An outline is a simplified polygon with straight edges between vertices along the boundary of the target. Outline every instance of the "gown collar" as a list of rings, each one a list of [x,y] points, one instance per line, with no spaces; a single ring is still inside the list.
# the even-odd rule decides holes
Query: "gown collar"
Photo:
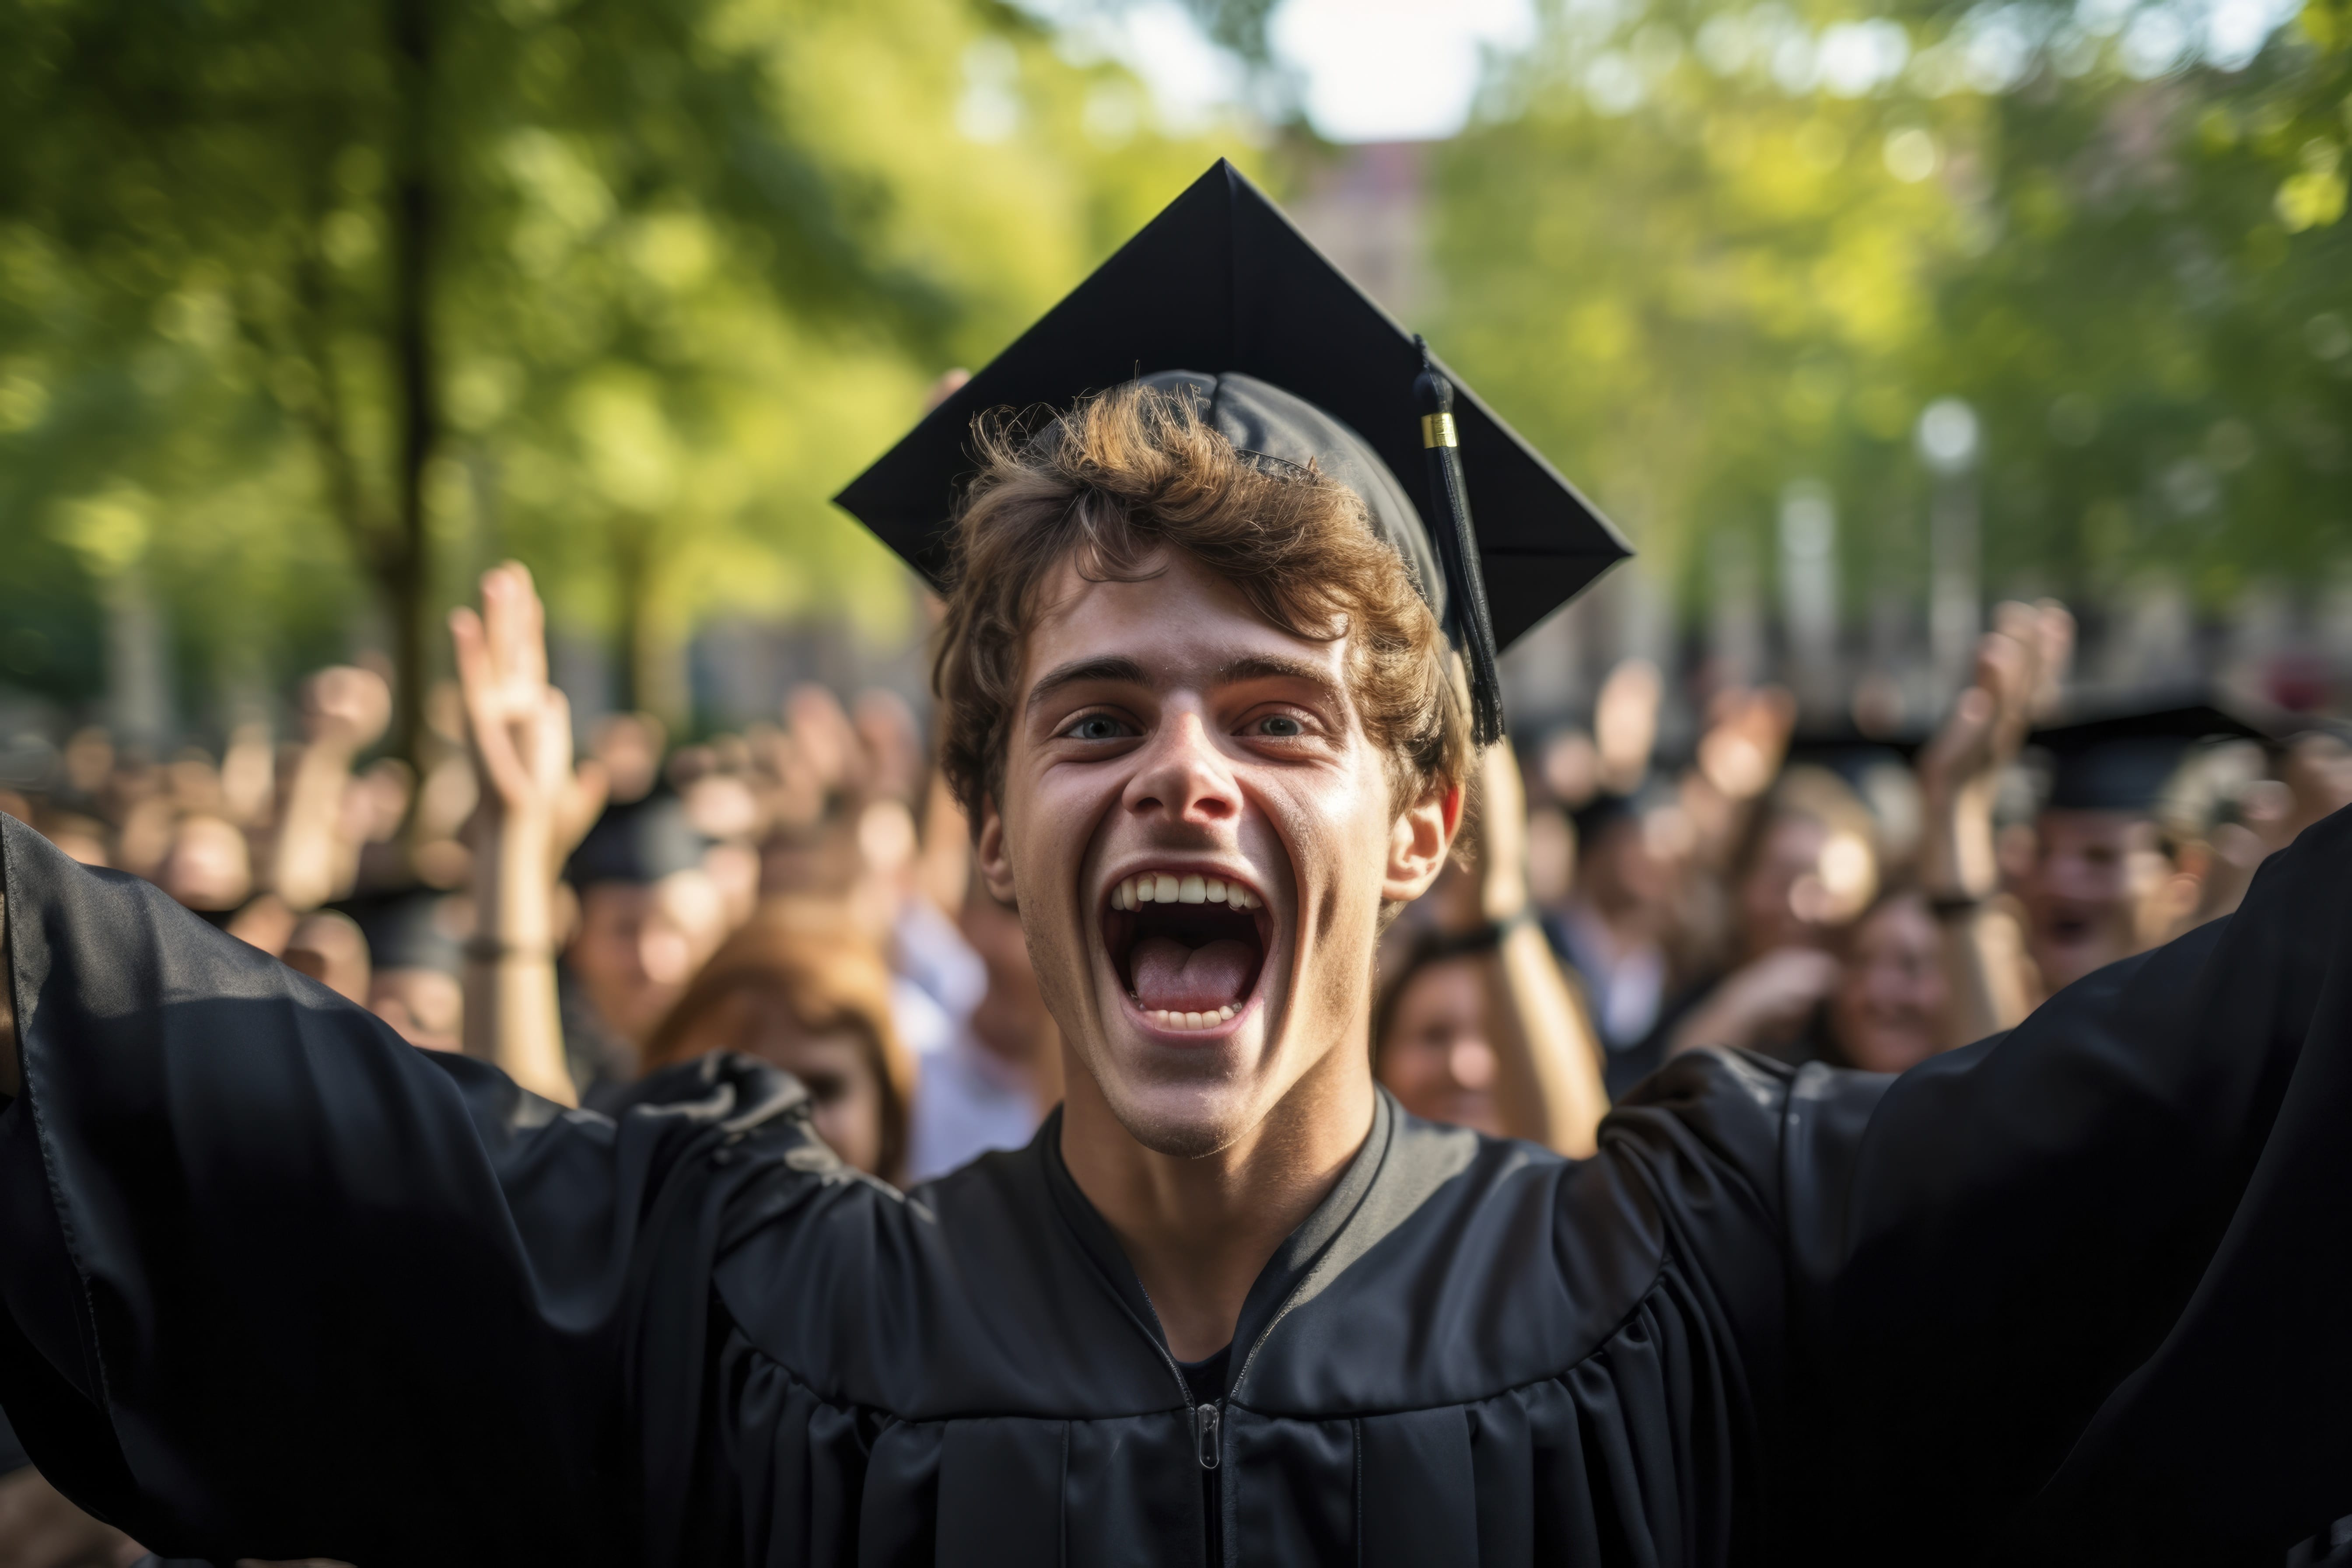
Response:
[[[1374,1116],[1365,1141],[1326,1197],[1276,1248],[1247,1293],[1236,1326],[1227,1370],[1227,1392],[1236,1393],[1252,1354],[1347,1229],[1374,1189],[1388,1158],[1401,1114],[1387,1089],[1375,1085]],[[1167,1341],[1157,1312],[1116,1235],[1069,1173],[1059,1148],[1063,1110],[1057,1106],[1045,1121],[1032,1146],[1037,1152],[1055,1206],[1079,1247],[1140,1329],[1168,1355]]]

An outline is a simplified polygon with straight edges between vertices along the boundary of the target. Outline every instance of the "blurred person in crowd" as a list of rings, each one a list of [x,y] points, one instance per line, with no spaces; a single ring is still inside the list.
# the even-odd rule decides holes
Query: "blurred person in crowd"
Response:
[[[1574,813],[1575,869],[1570,899],[1548,919],[1554,943],[1582,982],[1594,1028],[1606,1053],[1607,1088],[1614,1098],[1658,1065],[1640,1049],[1656,1032],[1673,977],[1667,939],[1674,915],[1675,869],[1661,854],[1647,814],[1665,805],[1654,791],[1638,795],[1600,794]]]
[[[2039,729],[2029,738],[2051,756],[2048,795],[2033,822],[2033,854],[2017,889],[2025,911],[2027,949],[2044,994],[2173,933],[2166,928],[2180,923],[2165,905],[2182,868],[2178,852],[2204,825],[2163,819],[2168,791],[2208,738],[2252,738],[2257,732],[2235,718],[2205,705],[2115,714]],[[2179,888],[2190,896],[2181,914],[2196,908],[2192,889]]]
[[[1827,949],[1839,931],[1867,907],[1876,892],[1878,879],[1874,822],[1853,791],[1828,770],[1800,764],[1785,770],[1751,816],[1746,834],[1728,868],[1732,963],[1715,978],[1694,986],[1678,1015],[1661,1026],[1666,1057],[1703,1045],[1775,1052],[1793,1047],[1835,983],[1839,967]]]
[[[463,952],[473,917],[466,899],[430,889],[420,888],[354,897],[341,907],[364,942],[365,1005],[414,1045],[433,1050],[457,1051],[464,1046]],[[310,941],[324,946],[311,949],[296,966],[333,986],[338,979],[348,984],[361,970],[349,951],[341,951],[341,929],[315,915],[303,923]]]
[[[1502,1137],[1506,1130],[1496,1095],[1500,1059],[1486,1029],[1488,999],[1484,952],[1475,944],[1433,931],[1415,940],[1395,974],[1387,980],[1373,1018],[1374,1069],[1381,1082],[1414,1115]]]
[[[913,1067],[896,1033],[890,1007],[890,972],[871,944],[839,931],[836,916],[772,904],[759,911],[720,946],[654,1034],[644,1054],[646,1074],[721,1049],[741,1052],[789,1071],[810,1091],[816,1131],[849,1165],[894,1184],[905,1182]]]
[[[299,920],[292,929],[280,956],[289,966],[317,980],[337,994],[363,1006],[369,1004],[373,976],[371,952],[365,933],[349,914],[331,909],[314,911]]]
[[[108,830],[105,824],[94,816],[52,808],[36,808],[35,816],[27,819],[62,851],[82,864],[97,867],[111,866]]]
[[[636,801],[609,805],[573,851],[564,874],[578,900],[577,923],[562,952],[563,1034],[583,1084],[624,1082],[635,1076],[635,1058],[727,933],[727,900],[702,863],[706,846],[677,795],[661,789]]]
[[[170,847],[152,879],[177,901],[217,925],[226,926],[250,896],[254,887],[249,847],[244,834],[236,826],[218,816],[202,813],[183,817],[173,832]]]
[[[1591,1152],[1607,1102],[1600,1044],[1543,931],[1530,885],[1529,816],[1517,758],[1507,744],[1485,750],[1455,858],[1423,900],[1402,958],[1375,997],[1370,1042],[1375,1076],[1413,1114],[1580,1155]]]
[[[989,1150],[1019,1148],[1029,1142],[1043,1118],[1061,1098],[1062,1067],[1060,1037],[1039,987],[1018,913],[998,901],[977,878],[971,878],[956,926],[964,945],[980,962],[983,985],[960,1016],[950,1016],[944,1039],[919,1056],[908,1179],[917,1183],[945,1174]],[[933,963],[948,963],[947,950],[932,949]]]
[[[729,759],[740,765],[722,766],[719,746],[707,749],[703,766],[691,777],[676,781],[688,823],[706,843],[701,863],[720,898],[725,928],[733,931],[751,916],[760,896],[761,861],[757,846],[765,822],[759,796],[742,765],[749,757]]]
[[[1944,952],[1944,934],[1926,897],[1914,886],[1897,883],[1882,890],[1873,904],[1839,934],[1834,950],[1839,966],[1824,1013],[1817,1056],[1836,1065],[1885,1073],[1900,1073],[1942,1050],[1965,1043],[1954,1038],[1950,986]]]
[[[660,779],[667,736],[667,729],[657,717],[641,711],[609,714],[598,720],[591,731],[588,752],[604,772],[611,802],[619,805],[633,804],[651,793]]]

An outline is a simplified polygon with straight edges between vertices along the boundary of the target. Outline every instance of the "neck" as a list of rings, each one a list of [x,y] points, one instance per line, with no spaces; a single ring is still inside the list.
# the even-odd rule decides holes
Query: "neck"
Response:
[[[1262,1121],[1214,1153],[1195,1157],[1162,1154],[1142,1145],[1120,1124],[1084,1061],[1068,1052],[1061,1152],[1074,1180],[1116,1233],[1158,1314],[1171,1350],[1181,1361],[1199,1361],[1230,1343],[1249,1289],[1284,1239],[1319,1205],[1359,1152],[1372,1122],[1373,1089],[1366,1050],[1341,1043],[1327,1053]]]

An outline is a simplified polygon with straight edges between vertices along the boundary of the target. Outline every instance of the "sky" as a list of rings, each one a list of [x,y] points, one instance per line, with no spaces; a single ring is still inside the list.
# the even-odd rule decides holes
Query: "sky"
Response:
[[[1514,47],[1532,38],[1535,26],[1531,0],[1286,0],[1271,19],[1270,38],[1278,60],[1297,81],[1307,117],[1320,134],[1338,142],[1432,139],[1448,136],[1463,127],[1478,82],[1482,47]],[[1247,86],[1238,64],[1206,40],[1178,0],[1144,0],[1121,7],[1087,7],[1063,0],[1027,0],[1031,10],[1065,20],[1074,53],[1118,58],[1147,80],[1163,118],[1175,127],[1198,122],[1241,98]]]
[[[1449,136],[1463,127],[1478,84],[1482,46],[1513,49],[1531,40],[1536,26],[1529,0],[1286,0],[1271,20],[1270,38],[1278,58],[1303,77],[1307,114],[1320,133],[1337,142],[1421,140]]]

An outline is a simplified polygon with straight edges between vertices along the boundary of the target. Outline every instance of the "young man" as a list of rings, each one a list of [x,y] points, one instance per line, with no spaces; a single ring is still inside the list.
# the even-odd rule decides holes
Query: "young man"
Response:
[[[2352,1052],[2343,908],[2352,819],[2324,823],[2264,872],[2239,914],[2069,993],[2014,1034],[1889,1080],[1696,1052],[1652,1080],[1583,1162],[1405,1119],[1370,1083],[1366,1036],[1372,943],[1385,911],[1436,876],[1459,825],[1486,653],[1463,599],[1458,470],[1442,467],[1416,571],[1396,468],[1321,409],[1263,381],[1245,333],[1217,374],[1168,365],[984,450],[962,519],[941,686],[983,876],[1020,913],[1068,1056],[1067,1103],[1033,1142],[903,1196],[850,1175],[807,1135],[795,1087],[736,1060],[686,1068],[618,1119],[551,1110],[478,1063],[410,1051],[377,1023],[128,882],[79,870],[16,824],[0,825],[16,1024],[0,1068],[0,1402],[59,1489],[165,1552],[395,1563],[1655,1563],[2262,1559],[2352,1508],[2343,1424],[2292,1424],[2352,1397],[2345,1221]],[[1269,216],[1222,167],[1203,185],[1235,229]],[[1472,701],[1449,679],[1444,625],[1472,657]],[[1490,908],[1497,948],[1538,936],[1514,910]],[[500,808],[528,826],[539,804],[521,783]],[[1258,297],[1230,256],[1217,285]]]

